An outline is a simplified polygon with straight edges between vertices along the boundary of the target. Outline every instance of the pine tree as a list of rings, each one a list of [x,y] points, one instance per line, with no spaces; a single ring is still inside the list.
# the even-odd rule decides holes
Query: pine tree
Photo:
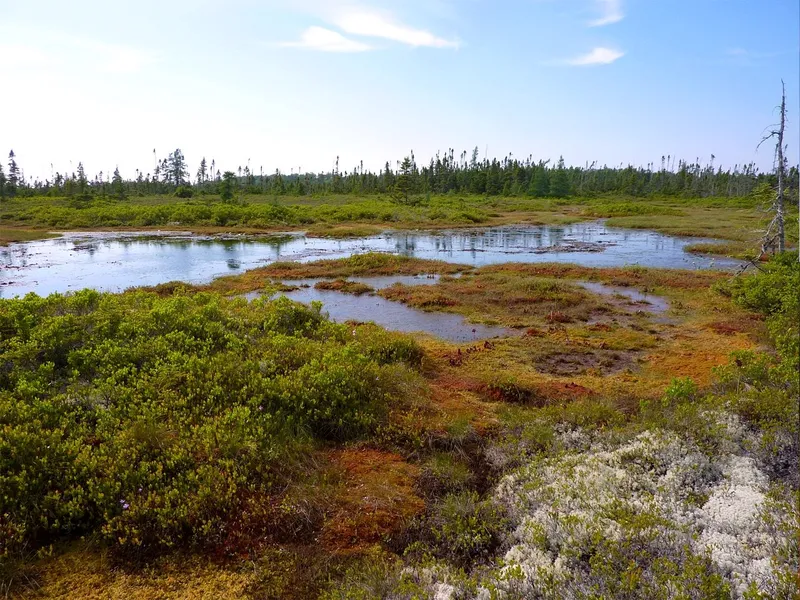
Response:
[[[112,192],[115,197],[120,200],[125,200],[125,189],[123,180],[121,176],[117,167],[113,173],[112,184]]]
[[[6,196],[6,177],[3,168],[2,164],[0,162],[0,200],[4,200]]]

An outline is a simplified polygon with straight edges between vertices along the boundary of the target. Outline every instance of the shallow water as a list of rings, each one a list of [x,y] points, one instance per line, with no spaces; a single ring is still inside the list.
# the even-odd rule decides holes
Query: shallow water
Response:
[[[243,236],[212,237],[178,233],[68,233],[59,238],[12,245],[0,250],[0,297],[11,297],[33,292],[43,295],[80,289],[88,287],[108,291],[120,291],[129,287],[152,285],[177,280],[193,283],[206,283],[218,276],[235,273],[278,260],[310,261],[325,258],[340,258],[368,251],[377,251],[478,266],[510,262],[562,262],[594,267],[637,265],[664,268],[736,268],[738,261],[687,254],[683,248],[689,243],[701,241],[696,238],[679,238],[649,231],[609,228],[600,221],[562,226],[518,226],[435,232],[393,231],[363,239],[329,240],[293,234],[255,238]]]
[[[641,292],[630,288],[599,283],[595,282],[580,281],[575,283],[593,293],[608,297],[620,296],[628,300],[624,304],[625,308],[629,308],[655,314],[661,314],[665,312],[669,309],[669,302],[664,298]]]
[[[316,301],[323,302],[324,311],[336,322],[355,321],[371,321],[388,329],[407,333],[424,332],[452,342],[470,342],[497,337],[520,336],[520,331],[515,329],[469,323],[461,316],[440,312],[425,312],[373,294],[354,295],[333,290],[321,290],[314,287],[318,282],[332,280],[319,278],[283,281],[284,285],[301,288],[296,290],[281,293],[289,298],[306,304]],[[617,304],[625,310],[638,311],[654,314],[662,314],[668,310],[669,304],[665,299],[627,288],[593,282],[577,281],[573,283],[595,293],[610,298],[622,297],[625,301]],[[347,280],[367,284],[375,290],[384,289],[398,283],[411,286],[436,284],[441,278],[437,275],[423,276],[400,276],[354,277]],[[253,292],[244,296],[251,299],[259,297],[261,292]]]
[[[507,328],[468,323],[464,318],[458,315],[438,312],[429,313],[411,308],[401,303],[387,300],[377,295],[366,294],[358,296],[330,290],[317,290],[312,286],[319,280],[288,281],[288,285],[309,285],[301,289],[282,294],[293,300],[307,304],[313,301],[323,302],[323,310],[333,320],[340,323],[347,321],[367,322],[371,321],[388,329],[407,333],[424,332],[451,342],[469,342],[498,337],[520,335],[519,331]],[[369,284],[370,280],[380,279],[379,284],[385,288],[395,282],[409,279],[405,277],[382,277],[380,278],[354,278]],[[249,300],[260,296],[259,291],[245,295]],[[417,284],[435,283],[435,280],[421,279]]]

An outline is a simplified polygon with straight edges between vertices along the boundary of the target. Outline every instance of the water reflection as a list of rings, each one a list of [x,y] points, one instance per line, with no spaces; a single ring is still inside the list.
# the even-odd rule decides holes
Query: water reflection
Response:
[[[739,265],[738,261],[693,255],[684,252],[684,246],[699,239],[678,238],[649,231],[608,228],[601,221],[563,226],[518,226],[434,232],[392,231],[364,239],[332,240],[307,237],[301,234],[288,234],[256,238],[233,236],[222,238],[181,233],[69,233],[60,238],[11,245],[0,252],[0,297],[18,296],[32,291],[42,295],[86,288],[116,291],[135,286],[150,285],[176,280],[202,284],[236,269],[249,269],[278,260],[310,261],[325,258],[340,258],[368,251],[388,252],[427,259],[435,259],[478,266],[508,262],[552,262],[573,263],[593,267],[610,267],[636,264],[661,268],[707,268],[730,269]]]

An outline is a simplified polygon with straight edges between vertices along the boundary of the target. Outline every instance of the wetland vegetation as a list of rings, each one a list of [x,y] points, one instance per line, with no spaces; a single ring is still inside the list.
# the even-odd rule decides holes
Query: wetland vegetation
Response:
[[[757,211],[772,180],[748,168],[729,171],[665,161],[659,169],[583,169],[525,161],[455,161],[451,153],[419,169],[411,160],[399,169],[309,176],[200,173],[191,185],[175,152],[154,177],[89,181],[85,174],[6,186],[0,209],[8,242],[31,240],[53,229],[187,229],[197,232],[267,232],[300,228],[337,244],[392,228],[444,229],[480,225],[561,224],[605,218],[606,225],[723,240],[724,246],[698,245],[695,250],[762,258],[741,275],[725,271],[516,261],[513,252],[495,261],[434,260],[363,248],[329,259],[279,260],[211,280],[162,282],[114,293],[91,290],[0,299],[0,593],[12,597],[333,599],[502,598],[792,598],[798,587],[798,381],[800,268],[795,255],[759,256],[758,233],[766,217]],[[301,304],[290,299],[298,290],[386,302],[423,315],[463,319],[477,334],[465,342],[383,329],[366,307],[358,317],[334,322],[320,303]],[[796,169],[787,175],[789,197],[796,193]],[[796,244],[796,226],[787,226],[789,246]]]

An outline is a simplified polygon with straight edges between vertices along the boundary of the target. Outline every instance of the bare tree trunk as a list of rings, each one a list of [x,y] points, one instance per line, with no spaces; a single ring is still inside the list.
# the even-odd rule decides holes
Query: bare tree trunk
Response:
[[[785,250],[785,208],[784,185],[786,161],[784,155],[784,141],[786,114],[785,93],[785,85],[782,80],[782,99],[780,107],[780,124],[763,138],[759,146],[769,139],[777,138],[775,158],[775,166],[777,178],[777,186],[776,195],[770,210],[774,215],[762,239],[762,255],[776,250],[782,254]]]

